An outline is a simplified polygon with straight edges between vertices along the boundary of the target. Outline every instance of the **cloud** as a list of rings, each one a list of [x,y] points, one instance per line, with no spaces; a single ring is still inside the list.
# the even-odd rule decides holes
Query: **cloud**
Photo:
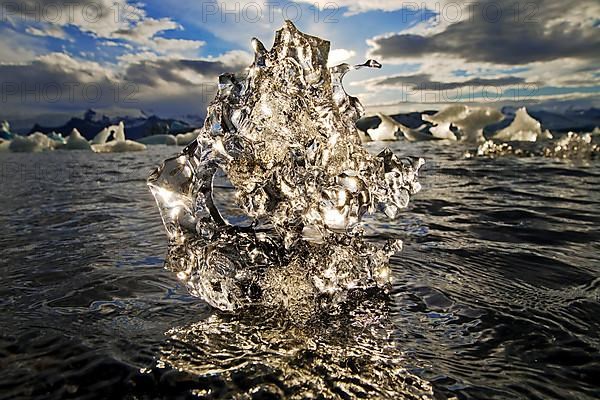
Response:
[[[355,51],[344,49],[333,49],[329,52],[328,63],[329,66],[335,66],[347,61],[352,58],[356,55]]]
[[[28,62],[44,51],[43,47],[40,42],[39,38],[17,32],[12,29],[0,27],[0,65],[5,64]]]
[[[575,58],[599,61],[600,36],[596,27],[589,18],[582,18],[580,14],[600,16],[600,4],[595,0],[583,0],[576,5],[558,0],[537,1],[526,3],[514,1],[510,3],[497,3],[490,0],[477,3],[479,7],[469,7],[464,3],[463,15],[458,22],[447,24],[443,30],[429,34],[407,33],[403,32],[376,37],[369,41],[372,56],[387,60],[424,57],[440,55],[462,59],[471,62],[483,62],[508,65],[521,65],[539,61],[549,61],[559,58]],[[516,9],[522,10],[520,14],[514,15]],[[573,8],[580,10],[574,14]],[[495,11],[490,11],[492,4]]]
[[[431,74],[413,74],[415,75],[393,76],[372,79],[363,83],[369,85],[390,88],[415,88],[423,90],[439,90],[437,91],[458,89],[468,87],[501,87],[519,85],[525,83],[524,77],[506,76],[495,78],[473,78],[465,80],[446,82],[432,80]]]
[[[142,55],[123,58],[119,63],[109,66],[92,61],[87,61],[62,53],[52,53],[37,57],[29,63],[0,65],[0,85],[2,89],[2,95],[0,99],[2,118],[8,118],[25,110],[35,113],[50,112],[80,112],[89,108],[102,109],[111,108],[148,109],[167,115],[180,115],[188,113],[201,114],[214,95],[219,75],[224,72],[239,72],[248,65],[249,54],[241,52],[235,52],[208,59],[184,59]]]
[[[64,39],[65,35],[63,28],[67,26],[73,26],[83,32],[96,38],[107,39],[119,39],[138,46],[142,46],[162,54],[192,54],[205,44],[203,41],[164,38],[157,36],[166,31],[183,29],[181,25],[169,18],[156,19],[148,16],[140,3],[131,3],[126,0],[24,0],[17,2],[10,0],[0,0],[0,8],[3,18],[16,26],[21,24],[27,26],[26,31],[32,35],[41,36],[48,36]]]
[[[26,32],[30,34],[35,36],[46,37],[51,37],[64,40],[69,39],[66,33],[61,27],[53,25],[44,25],[39,28],[32,26],[27,27]]]

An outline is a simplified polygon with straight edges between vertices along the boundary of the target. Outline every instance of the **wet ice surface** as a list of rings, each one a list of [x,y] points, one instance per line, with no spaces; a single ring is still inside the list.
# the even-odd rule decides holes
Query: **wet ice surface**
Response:
[[[352,67],[347,64],[327,68],[330,42],[301,32],[288,20],[276,34],[273,46],[269,51],[257,38],[252,40],[256,58],[244,76],[220,75],[218,93],[208,108],[208,115],[197,139],[179,154],[164,161],[148,178],[148,185],[157,202],[170,244],[167,265],[194,295],[223,311],[239,310],[248,305],[261,305],[279,309],[294,318],[311,318],[315,312],[337,314],[355,290],[389,289],[389,257],[402,248],[402,240],[391,238],[384,245],[376,246],[364,240],[361,222],[363,217],[378,211],[394,220],[408,204],[409,197],[419,192],[418,171],[424,161],[417,157],[401,159],[385,148],[374,157],[363,147],[355,124],[364,111],[358,99],[347,95],[342,85],[342,77],[352,69],[382,66],[374,60]],[[234,194],[220,207],[215,198],[227,187]],[[244,225],[235,221],[240,215],[246,217]]]
[[[343,398],[343,393],[367,391],[386,397],[428,395],[430,385],[440,396],[476,399],[596,399],[600,321],[599,290],[600,169],[596,161],[573,163],[546,158],[462,158],[466,149],[432,143],[397,142],[389,144],[398,155],[420,154],[428,158],[420,176],[423,187],[395,223],[382,216],[367,221],[369,240],[382,244],[390,235],[404,240],[404,250],[390,260],[394,282],[389,297],[369,296],[356,309],[317,324],[293,325],[265,310],[228,317],[188,294],[172,273],[163,269],[167,245],[154,200],[147,190],[145,178],[157,160],[171,157],[174,148],[158,146],[141,153],[93,155],[86,153],[1,154],[0,218],[2,222],[0,320],[0,398],[155,398],[196,394],[205,397],[299,396],[319,390]],[[368,144],[371,153],[380,151],[379,144]]]

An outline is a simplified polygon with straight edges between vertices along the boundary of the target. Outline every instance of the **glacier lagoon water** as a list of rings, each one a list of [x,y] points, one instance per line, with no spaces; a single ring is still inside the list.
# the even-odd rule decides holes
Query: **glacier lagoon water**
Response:
[[[466,149],[432,143],[399,142],[387,143],[399,155],[420,155],[427,161],[420,174],[422,188],[396,222],[377,216],[366,220],[369,239],[380,243],[391,236],[404,240],[404,250],[391,258],[393,286],[389,296],[370,296],[356,301],[357,307],[327,320],[292,324],[265,309],[236,315],[218,312],[199,299],[191,296],[172,273],[162,269],[168,248],[159,214],[144,180],[157,161],[174,155],[172,147],[156,146],[143,153],[95,154],[80,152],[56,152],[36,154],[1,154],[0,219],[2,223],[0,271],[2,279],[0,302],[0,398],[302,398],[312,395],[327,398],[351,398],[568,399],[593,399],[598,397],[600,306],[600,206],[600,168],[595,161],[573,163],[544,158],[463,158]],[[365,147],[376,155],[384,146],[373,142]]]

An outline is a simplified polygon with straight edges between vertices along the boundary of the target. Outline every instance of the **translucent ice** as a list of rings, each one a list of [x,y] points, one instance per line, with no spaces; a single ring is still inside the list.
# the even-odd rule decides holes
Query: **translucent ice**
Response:
[[[329,42],[299,32],[292,23],[287,22],[277,33],[273,48],[268,51],[258,39],[251,40],[256,58],[243,79],[230,74],[220,75],[218,94],[209,107],[206,121],[197,139],[175,157],[167,160],[149,177],[148,184],[157,202],[171,244],[166,264],[187,286],[190,291],[220,309],[231,310],[256,302],[287,308],[296,303],[309,303],[320,309],[345,301],[348,291],[373,287],[387,288],[390,276],[386,261],[402,244],[391,239],[383,248],[364,242],[359,225],[363,216],[378,210],[393,218],[408,204],[409,196],[421,189],[416,177],[423,159],[400,160],[387,149],[377,156],[370,155],[361,145],[355,122],[364,112],[357,98],[346,95],[341,83],[342,77],[354,67],[344,64],[327,69]],[[223,208],[216,200],[218,192],[212,182],[220,175],[232,192]],[[379,67],[375,61],[368,61],[363,66]],[[232,215],[232,208],[242,211]]]

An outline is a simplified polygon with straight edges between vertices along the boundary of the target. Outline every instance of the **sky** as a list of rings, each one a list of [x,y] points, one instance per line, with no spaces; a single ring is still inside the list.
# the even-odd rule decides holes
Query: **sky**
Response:
[[[269,48],[276,32],[287,18],[305,32],[331,41],[330,65],[345,62],[359,64],[372,57],[384,65],[380,70],[367,69],[353,72],[345,80],[346,91],[360,98],[369,110],[386,108],[392,111],[435,109],[457,102],[500,106],[511,104],[545,108],[586,108],[600,106],[600,2],[596,0],[565,1],[561,0],[458,0],[454,1],[340,0],[256,0],[228,1],[202,0],[185,2],[180,0],[132,1],[125,0],[0,0],[0,119],[15,121],[36,119],[45,120],[80,114],[89,107],[109,115],[155,114],[163,117],[202,116],[214,93],[218,74],[243,71],[252,61],[250,39],[256,36]]]

